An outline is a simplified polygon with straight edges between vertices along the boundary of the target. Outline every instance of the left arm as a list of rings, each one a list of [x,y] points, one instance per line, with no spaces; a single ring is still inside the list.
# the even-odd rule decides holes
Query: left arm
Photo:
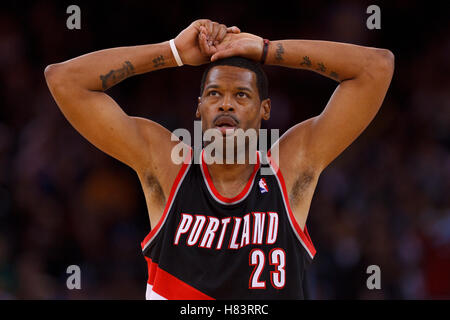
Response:
[[[389,86],[394,71],[394,56],[389,50],[365,47],[350,44],[322,41],[294,40],[274,41],[269,49],[267,60],[268,64],[304,69],[316,72],[340,82],[321,114],[296,125],[287,131],[280,143],[280,155],[284,153],[283,149],[292,145],[301,147],[297,155],[308,162],[308,166],[319,174],[362,133],[373,119],[381,106]],[[301,162],[298,157],[297,163]]]
[[[294,126],[287,131],[272,148],[273,152],[278,147],[279,157],[279,167],[283,173],[292,209],[297,221],[303,230],[308,214],[314,190],[317,184],[320,173],[359,136],[372,120],[381,106],[393,75],[394,65],[394,56],[389,50],[365,47],[349,44],[325,41],[301,40],[270,41],[266,64],[313,71],[340,82],[323,111],[318,115]],[[213,60],[236,55],[259,61],[262,55],[263,39],[249,33],[228,34],[210,59]]]
[[[388,50],[328,41],[302,40],[281,40],[270,41],[266,64],[313,71],[340,82],[322,113],[317,116],[299,123],[287,131],[280,139],[279,150],[281,159],[283,154],[289,154],[289,161],[292,165],[308,162],[308,167],[319,173],[324,169],[357,138],[372,120],[380,108],[392,78],[394,67],[394,55]],[[257,61],[261,58],[263,44],[262,38],[246,33],[231,35],[225,39],[219,51],[212,56],[212,60],[234,55],[240,55]],[[288,171],[295,170],[291,165],[280,163],[280,167],[289,167]],[[293,154],[292,145],[296,149]]]

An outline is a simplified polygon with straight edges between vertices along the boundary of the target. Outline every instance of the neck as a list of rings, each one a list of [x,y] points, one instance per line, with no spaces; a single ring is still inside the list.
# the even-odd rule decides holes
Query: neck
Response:
[[[227,164],[213,163],[208,165],[206,162],[208,172],[215,187],[223,196],[232,197],[240,193],[252,175],[257,161],[257,157],[251,157],[247,154],[243,163],[237,163]]]
[[[253,172],[255,164],[251,164],[247,161],[243,164],[218,164],[214,163],[209,165],[207,165],[210,175],[214,181],[220,182],[243,181],[248,181],[248,180]]]

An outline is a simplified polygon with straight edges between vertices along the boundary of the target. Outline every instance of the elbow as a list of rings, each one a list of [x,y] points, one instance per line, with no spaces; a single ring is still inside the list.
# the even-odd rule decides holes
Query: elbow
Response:
[[[372,83],[378,83],[389,84],[393,76],[395,59],[394,55],[391,51],[386,49],[372,48],[367,48],[364,61],[362,67],[362,69],[359,75],[359,78]]]
[[[381,67],[383,70],[384,71],[389,72],[392,74],[394,70],[395,64],[395,57],[391,50],[385,49],[378,49],[381,51],[379,52],[381,63]]]
[[[44,71],[44,75],[46,79],[47,80],[48,80],[54,77],[55,73],[57,72],[58,66],[57,64],[51,64],[46,67]]]
[[[55,64],[51,64],[46,67],[44,71],[45,80],[49,88],[52,93],[57,92],[68,90],[74,87],[75,83],[67,65],[64,63],[57,63]]]
[[[395,57],[391,50],[385,49],[374,49],[371,61],[371,73],[378,78],[387,79],[391,79],[394,71],[395,63]]]
[[[61,76],[61,69],[59,64],[51,64],[46,67],[44,71],[44,74],[47,84],[50,88],[55,86],[60,80]]]

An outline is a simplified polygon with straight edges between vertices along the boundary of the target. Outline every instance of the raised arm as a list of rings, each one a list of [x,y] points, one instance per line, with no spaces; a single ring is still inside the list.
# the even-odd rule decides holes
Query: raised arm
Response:
[[[321,74],[339,82],[338,86],[328,102],[324,110],[317,116],[303,122],[291,128],[280,141],[280,153],[283,148],[289,148],[295,145],[301,146],[303,150],[297,153],[299,164],[304,159],[308,159],[309,165],[320,172],[351,144],[367,127],[381,107],[392,77],[394,68],[394,56],[389,50],[373,48],[341,43],[322,41],[294,40],[286,40],[282,41],[274,41],[269,51],[268,63],[287,67],[307,69]]]
[[[283,154],[289,154],[289,161],[281,163],[281,167],[286,167],[290,170],[297,171],[295,165],[307,165],[318,174],[359,136],[372,120],[380,108],[392,78],[394,67],[394,55],[388,50],[335,42],[307,40],[280,40],[270,42],[267,55],[266,64],[313,71],[340,82],[321,114],[296,125],[286,132],[279,142],[280,162],[283,161]],[[219,47],[219,51],[212,56],[213,60],[233,55],[241,55],[257,61],[262,57],[263,39],[252,34],[242,33],[234,35],[228,35]]]
[[[145,73],[159,69],[177,66],[168,41],[161,43],[128,47],[120,47],[93,52],[61,63],[49,65],[45,70],[45,77],[50,90],[62,113],[78,132],[98,148],[113,157],[125,163],[137,171],[152,167],[152,151],[157,145],[160,154],[170,155],[170,152],[163,152],[162,148],[171,148],[170,132],[161,126],[149,120],[137,117],[129,117],[111,97],[107,95],[104,91],[132,75]],[[208,20],[197,20],[179,34],[175,39],[175,43],[183,63],[190,65],[199,65],[209,61],[209,56],[200,51],[200,44],[206,48],[209,54],[215,52],[215,44],[223,39],[227,32],[239,32],[237,28],[230,28]],[[200,31],[208,36],[199,37]],[[158,109],[163,106],[153,106]]]

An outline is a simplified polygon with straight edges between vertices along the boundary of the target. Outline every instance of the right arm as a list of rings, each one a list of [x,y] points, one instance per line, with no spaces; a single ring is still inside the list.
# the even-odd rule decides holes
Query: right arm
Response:
[[[149,169],[155,166],[152,150],[157,146],[158,155],[163,154],[170,156],[170,152],[165,152],[160,148],[166,148],[170,151],[172,146],[170,137],[171,133],[166,129],[152,121],[137,117],[129,117],[107,93],[103,92],[123,80],[133,75],[176,66],[176,62],[171,51],[168,41],[162,43],[128,47],[120,47],[93,52],[61,63],[49,65],[45,70],[45,77],[50,90],[58,106],[66,118],[77,131],[95,146],[109,155],[128,165],[138,172]],[[198,46],[208,47],[211,54],[215,51],[214,45],[206,40],[215,40],[220,42],[227,32],[239,32],[236,27],[229,28],[207,20],[197,20],[179,34],[175,39],[176,46],[184,64],[193,65],[198,65],[209,62],[208,56]],[[209,39],[205,38],[203,34],[206,29]]]
[[[45,70],[45,77],[50,90],[59,108],[66,118],[76,130],[96,147],[133,168],[139,170],[148,164],[149,152],[144,152],[152,141],[162,137],[157,136],[168,135],[162,127],[159,131],[156,123],[146,123],[147,121],[141,118],[129,117],[111,97],[104,91],[121,81],[133,75],[152,71],[160,68],[177,66],[167,41],[163,43],[129,47],[112,48],[91,53],[57,64],[49,65]],[[147,126],[153,126],[153,135],[149,136],[144,133]]]

